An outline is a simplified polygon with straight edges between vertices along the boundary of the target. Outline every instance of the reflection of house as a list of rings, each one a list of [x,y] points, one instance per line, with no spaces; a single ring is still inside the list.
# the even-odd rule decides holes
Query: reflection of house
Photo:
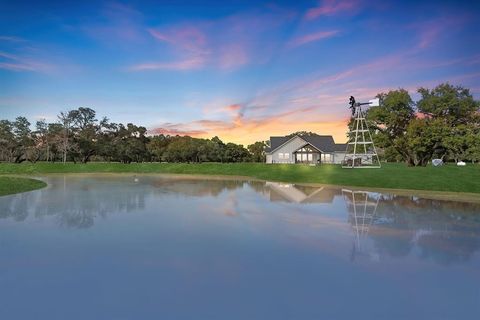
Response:
[[[299,203],[329,203],[333,202],[334,196],[340,193],[338,190],[333,188],[304,186],[291,184],[271,182],[267,182],[265,186],[269,189],[270,201],[281,201]]]
[[[346,144],[336,144],[332,136],[328,135],[323,136],[314,134],[311,135],[287,137],[270,137],[270,147],[266,151],[266,163],[305,163],[309,164],[332,163],[341,163],[345,157]]]

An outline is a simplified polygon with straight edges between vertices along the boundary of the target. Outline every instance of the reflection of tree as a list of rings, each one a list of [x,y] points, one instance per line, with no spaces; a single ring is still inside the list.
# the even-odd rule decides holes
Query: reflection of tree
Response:
[[[428,258],[444,264],[468,260],[480,247],[480,208],[479,204],[423,199],[414,197],[383,195],[380,199],[375,221],[369,236],[374,240],[375,245],[379,252],[388,254],[392,256],[404,256],[410,254],[415,246],[419,249],[421,258]]]
[[[260,185],[264,186],[263,182],[247,182],[240,180],[204,180],[189,178],[168,178],[160,176],[142,176],[138,177],[126,176],[113,176],[99,177],[85,176],[81,177],[67,176],[66,177],[50,178],[49,183],[49,188],[43,190],[6,197],[0,199],[0,218],[12,218],[18,221],[23,221],[29,216],[40,218],[48,216],[55,216],[58,220],[59,225],[76,228],[88,228],[94,225],[95,220],[99,217],[105,218],[108,214],[138,210],[145,207],[146,198],[152,194],[159,196],[170,194],[180,194],[188,196],[217,196],[225,190],[234,190],[242,187],[246,184],[258,189]]]
[[[109,213],[127,212],[143,208],[145,204],[145,196],[148,195],[148,190],[135,183],[130,179],[125,178],[108,182],[100,178],[93,178],[89,177],[77,178],[58,178],[50,180],[48,189],[2,198],[0,204],[1,218],[13,218],[17,220],[23,220],[30,216],[38,218],[49,216],[57,217],[60,225],[77,228],[87,228],[93,226],[95,218],[99,216],[104,217]]]
[[[23,193],[18,195],[14,196],[5,197],[0,200],[0,218],[11,218],[17,221],[24,221],[28,216],[29,199],[33,193]]]
[[[236,180],[234,179],[230,180],[204,179],[198,179],[185,177],[179,178],[178,177],[172,178],[161,177],[155,178],[148,177],[146,181],[150,185],[162,190],[164,192],[180,194],[190,196],[217,196],[225,190],[234,190],[243,187],[247,182],[243,180]],[[248,182],[250,185],[252,182]]]

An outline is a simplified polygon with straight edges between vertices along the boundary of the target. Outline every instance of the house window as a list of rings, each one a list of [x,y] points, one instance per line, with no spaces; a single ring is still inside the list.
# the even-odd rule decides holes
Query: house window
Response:
[[[289,153],[284,153],[284,159],[289,159]]]
[[[284,154],[283,153],[279,153],[279,159],[284,159]]]
[[[332,155],[330,154],[322,154],[322,162],[323,162],[327,163],[332,162]]]
[[[311,161],[309,162],[313,161],[313,154],[309,153],[308,156],[308,161]]]

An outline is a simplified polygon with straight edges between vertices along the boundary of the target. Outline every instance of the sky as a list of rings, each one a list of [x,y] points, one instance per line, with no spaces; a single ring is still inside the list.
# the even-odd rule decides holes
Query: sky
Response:
[[[87,106],[97,111],[97,117],[107,116],[112,122],[131,123],[145,126],[151,134],[159,133],[210,138],[217,135],[224,141],[246,144],[297,131],[307,131],[333,135],[337,142],[345,141],[349,114],[348,99],[352,94],[359,101],[369,100],[379,93],[400,88],[407,89],[415,99],[418,87],[433,87],[443,82],[468,87],[478,100],[480,96],[480,33],[478,28],[480,1],[335,1],[143,1],[0,1],[0,119],[12,120],[18,116],[25,116],[33,123],[41,118],[54,123],[59,112]]]

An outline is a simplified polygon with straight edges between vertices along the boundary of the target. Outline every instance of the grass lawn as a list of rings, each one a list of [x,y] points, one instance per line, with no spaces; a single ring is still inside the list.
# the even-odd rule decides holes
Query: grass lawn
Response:
[[[195,164],[155,163],[128,164],[114,163],[63,164],[59,163],[40,163],[34,164],[26,163],[20,164],[0,163],[0,175],[11,174],[81,173],[158,173],[181,174],[228,175],[244,176],[273,181],[304,183],[313,183],[375,188],[384,188],[474,193],[480,193],[480,165],[468,165],[464,167],[458,167],[453,164],[449,164],[441,167],[408,167],[403,164],[383,164],[381,169],[343,169],[337,165],[306,166],[302,165],[271,165],[256,163],[234,163],[230,164],[210,163]],[[1,186],[1,190],[5,190],[5,186]]]
[[[35,190],[48,186],[45,182],[33,179],[16,177],[0,176],[0,196]]]

